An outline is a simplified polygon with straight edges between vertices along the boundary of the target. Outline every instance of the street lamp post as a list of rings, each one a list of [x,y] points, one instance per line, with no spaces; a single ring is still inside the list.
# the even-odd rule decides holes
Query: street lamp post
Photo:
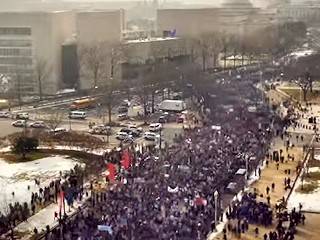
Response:
[[[249,165],[248,167],[249,163],[248,165],[249,158],[250,157],[246,156],[245,161],[246,167],[245,176],[245,180],[247,183],[248,177],[248,171]]]
[[[214,229],[215,233],[217,231],[218,215],[218,200],[219,194],[217,190],[215,190],[214,195],[215,212],[215,217],[214,221],[215,225],[214,223],[215,228]]]
[[[159,149],[161,152],[162,146],[162,128],[160,128],[160,132],[159,133],[160,137],[159,142]]]
[[[72,128],[71,127],[71,119],[69,115],[69,130],[70,132]]]

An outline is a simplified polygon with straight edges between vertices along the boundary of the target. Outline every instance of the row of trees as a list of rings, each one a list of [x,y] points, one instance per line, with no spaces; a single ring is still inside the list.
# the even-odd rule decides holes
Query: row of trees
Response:
[[[244,65],[245,60],[251,62],[256,58],[260,58],[262,56],[267,56],[270,58],[285,55],[301,43],[301,40],[305,39],[306,35],[306,25],[302,22],[290,22],[277,25],[269,26],[255,31],[249,32],[242,36],[220,32],[202,34],[197,38],[190,39],[191,43],[192,53],[194,53],[193,58],[201,58],[202,68],[204,72],[209,68],[214,68],[218,66],[219,55],[223,54],[224,66],[225,69],[227,66],[227,55],[233,55],[233,65],[236,66],[236,60],[235,56],[240,55],[241,57],[241,65]],[[210,67],[208,63],[209,58],[211,58],[212,65]]]
[[[22,97],[24,93],[24,89],[26,85],[24,77],[23,69],[18,66],[14,66],[16,67],[9,73],[0,73],[0,96],[9,99],[10,101],[16,99],[19,103],[20,106],[22,102]],[[36,87],[37,85],[38,96],[41,101],[44,95],[45,85],[45,81],[50,74],[52,70],[52,68],[47,59],[40,57],[35,58],[34,80]]]
[[[104,102],[107,106],[109,110],[109,121],[111,118],[111,111],[114,101],[113,93],[118,88],[126,89],[129,94],[129,86],[139,86],[138,94],[144,107],[144,113],[148,114],[148,107],[151,101],[151,111],[154,111],[154,99],[156,91],[172,87],[196,80],[197,76],[194,76],[188,79],[188,74],[195,70],[200,71],[196,66],[200,66],[203,72],[216,67],[222,54],[225,68],[227,67],[227,57],[230,55],[241,55],[242,64],[249,59],[249,61],[263,57],[268,56],[270,59],[285,54],[297,46],[306,35],[306,25],[298,21],[298,23],[289,23],[267,27],[258,31],[252,32],[242,36],[238,36],[225,33],[211,33],[203,34],[196,38],[188,38],[180,42],[180,47],[185,54],[189,56],[189,61],[185,62],[180,62],[172,61],[173,57],[170,53],[170,48],[166,46],[156,47],[152,47],[149,53],[150,60],[139,70],[135,72],[129,82],[117,82],[115,76],[120,74],[120,65],[128,61],[126,54],[126,45],[119,45],[105,42],[101,43],[97,42],[92,44],[79,46],[79,55],[81,76],[92,80],[92,88],[97,88],[102,89],[105,94]],[[233,57],[234,67],[237,59]]]

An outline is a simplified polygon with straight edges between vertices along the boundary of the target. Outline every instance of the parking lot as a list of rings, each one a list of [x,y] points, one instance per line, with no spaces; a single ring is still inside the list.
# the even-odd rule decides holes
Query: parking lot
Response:
[[[11,126],[16,120],[17,115],[13,115],[8,118],[0,118],[0,126],[3,131],[0,132],[0,138],[16,132],[23,131],[24,127],[31,128],[40,125],[43,120],[43,124],[48,126],[42,130],[49,131],[48,121],[51,121],[52,115],[57,114],[61,114],[61,119],[59,123],[57,121],[57,128],[63,128],[68,131],[75,131],[82,132],[86,134],[91,134],[104,140],[109,147],[119,146],[121,141],[117,136],[120,131],[124,131],[129,126],[135,126],[139,128],[142,127],[140,134],[132,137],[133,138],[127,142],[132,142],[143,145],[155,144],[159,144],[160,140],[160,132],[162,145],[163,147],[166,143],[171,144],[174,137],[182,132],[183,123],[176,123],[177,114],[170,114],[171,118],[164,121],[160,117],[164,113],[157,112],[149,116],[147,120],[148,124],[144,124],[144,120],[140,117],[137,118],[137,108],[141,111],[142,107],[138,105],[129,108],[128,115],[129,119],[119,121],[118,116],[119,112],[118,111],[119,106],[115,106],[112,111],[112,120],[116,125],[111,127],[109,137],[107,133],[102,134],[98,134],[92,130],[99,125],[105,125],[108,121],[107,113],[99,116],[98,112],[96,108],[92,108],[85,111],[88,116],[84,119],[69,119],[68,116],[69,110],[68,106],[60,106],[62,105],[48,109],[45,109],[28,111],[28,116],[29,118],[24,126],[24,124],[18,127]],[[162,126],[161,133],[158,129],[154,131],[150,130],[157,138],[145,139],[145,134],[150,132],[149,124],[156,123],[161,121]],[[41,125],[38,129],[42,129]],[[127,134],[132,136],[132,133]],[[123,139],[126,143],[126,138]]]

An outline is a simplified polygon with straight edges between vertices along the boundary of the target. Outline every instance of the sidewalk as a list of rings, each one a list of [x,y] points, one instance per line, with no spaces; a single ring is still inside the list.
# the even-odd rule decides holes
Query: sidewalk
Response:
[[[289,194],[289,190],[286,191],[284,188],[284,179],[289,177],[293,181],[296,176],[296,167],[299,161],[302,160],[302,148],[295,147],[291,149],[289,149],[287,153],[286,150],[282,143],[279,139],[275,139],[271,149],[272,150],[276,150],[283,149],[283,154],[285,157],[285,162],[279,165],[279,170],[276,169],[276,162],[269,162],[269,165],[263,169],[260,179],[254,183],[249,187],[249,191],[253,191],[254,188],[256,188],[258,195],[263,194],[263,198],[258,199],[264,202],[267,202],[266,197],[266,189],[268,185],[271,190],[271,184],[274,183],[275,185],[275,190],[272,192],[270,189],[270,200],[273,210],[275,205],[284,195],[285,197]],[[266,228],[262,226],[253,225],[249,224],[249,231],[241,235],[241,239],[245,240],[258,239],[263,239],[263,235],[276,228],[274,223],[272,227]],[[231,233],[227,233],[227,240],[235,240],[240,238],[231,235]],[[294,161],[287,161],[287,154],[294,155]],[[259,237],[256,239],[254,231],[257,226],[259,229]],[[223,239],[223,235],[219,234],[215,239],[221,240]],[[286,169],[290,169],[290,175],[284,173]]]
[[[265,202],[266,202],[266,189],[268,186],[271,190],[271,184],[275,183],[275,190],[270,192],[270,198],[271,206],[274,210],[275,203],[284,196],[286,198],[290,192],[284,189],[284,178],[290,177],[292,183],[297,176],[296,173],[296,167],[299,161],[303,161],[303,153],[301,147],[295,147],[287,151],[282,141],[278,138],[273,141],[270,151],[282,149],[285,157],[285,162],[279,165],[279,169],[277,171],[275,162],[270,162],[268,167],[263,169],[259,180],[249,187],[249,192],[256,188],[258,195],[263,194],[263,198],[258,199]],[[319,240],[320,230],[319,226],[320,220],[320,215],[308,213],[306,213],[306,225],[300,225],[296,228],[298,232],[295,236],[295,240]],[[249,225],[249,231],[241,235],[241,239],[245,240],[262,239],[264,234],[274,230],[276,226],[275,223],[270,227],[266,228],[262,226],[253,225]],[[271,91],[270,94],[273,103],[280,104],[284,97],[275,91]],[[307,134],[311,132],[304,129],[289,129],[294,133],[298,132],[301,134]],[[227,239],[230,240],[240,239],[228,232]],[[294,161],[287,161],[287,154],[294,155]],[[313,107],[309,114],[314,114],[318,111],[318,107]],[[224,235],[221,232],[215,239],[222,240]],[[257,238],[254,231],[257,226],[259,229],[259,235]],[[283,171],[286,170],[290,168],[290,176]],[[306,124],[306,119],[300,119],[299,122]]]
[[[14,230],[16,235],[21,236],[19,235],[23,235],[24,236],[18,239],[24,240],[28,240],[34,235],[33,231],[35,227],[38,231],[40,233],[46,230],[46,225],[50,226],[50,229],[58,224],[58,220],[54,219],[54,214],[55,212],[59,212],[59,205],[55,203],[51,204],[47,207],[39,211],[39,212],[32,216],[25,222],[20,223]],[[81,207],[85,202],[88,198],[83,198],[82,201],[75,201],[72,209],[71,207],[69,212],[69,208],[66,203],[66,212],[68,216],[72,215],[74,213],[78,210],[78,207]]]

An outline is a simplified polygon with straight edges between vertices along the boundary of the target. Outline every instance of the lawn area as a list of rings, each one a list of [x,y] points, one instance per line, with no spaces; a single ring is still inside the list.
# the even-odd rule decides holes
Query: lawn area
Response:
[[[319,183],[318,185],[317,181],[310,181],[312,182],[307,182],[302,185],[299,185],[297,189],[296,188],[296,192],[304,194],[309,194],[314,192],[319,186]]]
[[[287,94],[297,101],[303,100],[303,94],[300,88],[279,88],[279,90],[280,90]],[[320,90],[313,90],[313,92],[308,91],[307,96],[307,101],[310,102],[316,102],[320,101]]]
[[[44,152],[38,151],[34,151],[32,152],[27,154],[25,159],[22,158],[22,155],[20,155],[12,153],[2,153],[0,154],[0,158],[4,160],[9,163],[13,163],[26,162],[32,161],[48,157],[52,154],[49,154]]]

